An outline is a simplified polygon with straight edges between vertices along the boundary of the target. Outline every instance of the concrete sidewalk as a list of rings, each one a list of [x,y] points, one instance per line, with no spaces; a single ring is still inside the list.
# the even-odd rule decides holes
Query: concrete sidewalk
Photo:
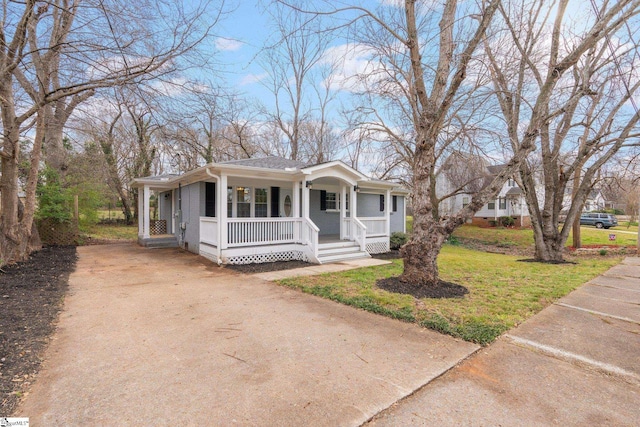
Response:
[[[319,426],[358,425],[420,388],[477,350],[477,346],[406,323],[365,312],[224,269],[198,256],[175,249],[145,249],[132,245],[80,246],[77,270],[70,276],[70,287],[60,321],[35,384],[15,415],[29,417],[32,426],[84,426],[117,425],[163,426],[254,425]]]
[[[314,265],[293,269],[269,272],[257,273],[251,276],[262,280],[275,281],[287,278],[295,277],[316,275],[334,272],[338,272],[365,267],[377,266],[382,265],[391,264],[391,261],[372,258],[364,258],[354,260],[318,265]]]
[[[571,425],[581,426],[592,425],[638,426],[640,419],[640,258],[627,258],[623,262],[544,310],[427,386],[377,416],[370,424],[375,426],[426,425],[470,426]]]

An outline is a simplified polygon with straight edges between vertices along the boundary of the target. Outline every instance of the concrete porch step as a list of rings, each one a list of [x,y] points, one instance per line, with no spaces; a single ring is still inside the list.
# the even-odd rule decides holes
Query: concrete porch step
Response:
[[[336,240],[334,241],[326,242],[318,244],[318,260],[320,264],[324,264],[349,260],[365,258],[369,258],[371,256],[365,251],[361,251],[359,246],[356,242],[348,240]]]
[[[353,241],[346,240],[343,240],[339,241],[335,241],[323,243],[319,243],[318,246],[318,250],[321,251],[328,249],[340,248],[351,247],[357,247],[357,244]]]
[[[322,264],[327,264],[333,262],[337,262],[363,258],[369,258],[372,256],[365,252],[356,251],[352,252],[337,254],[327,254],[329,255],[318,254],[318,261]]]
[[[143,246],[147,248],[165,248],[178,247],[178,242],[176,236],[163,236],[161,237],[155,237],[144,239],[139,240],[139,243]]]
[[[360,249],[358,245],[353,244],[349,246],[344,246],[325,248],[319,248],[318,253],[320,255],[324,255],[345,254],[358,251],[359,253]]]

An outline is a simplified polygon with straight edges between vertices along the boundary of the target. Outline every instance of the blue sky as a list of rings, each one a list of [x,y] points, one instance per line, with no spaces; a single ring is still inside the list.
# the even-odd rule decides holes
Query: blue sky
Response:
[[[263,46],[264,41],[269,38],[271,32],[268,14],[264,13],[265,4],[254,0],[248,1],[238,1],[228,6],[234,10],[224,17],[222,23],[214,30],[218,36],[215,41],[216,57],[223,66],[222,74],[225,81],[230,87],[254,97],[261,99],[269,96],[268,92],[259,82],[260,77],[264,75],[265,71],[260,65],[257,56]]]

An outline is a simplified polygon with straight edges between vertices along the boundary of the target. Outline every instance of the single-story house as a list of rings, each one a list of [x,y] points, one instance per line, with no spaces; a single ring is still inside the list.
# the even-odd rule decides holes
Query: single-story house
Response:
[[[292,260],[300,260],[316,263],[325,263],[389,251],[389,236],[396,231],[405,232],[406,202],[408,192],[394,183],[370,178],[340,161],[335,161],[309,166],[297,161],[276,157],[267,157],[212,163],[179,175],[164,175],[134,179],[132,187],[138,188],[138,241],[143,246],[178,245],[220,264],[242,264]],[[152,190],[156,194],[158,206],[158,220],[152,221],[150,217],[150,201]]]
[[[490,184],[494,177],[503,169],[505,165],[487,165],[485,160],[478,157],[462,153],[449,157],[438,172],[436,178],[436,192],[439,197],[447,196],[439,205],[439,215],[453,215],[457,213],[470,202],[475,193]],[[501,217],[512,217],[515,221],[515,225],[522,227],[531,225],[529,212],[523,192],[514,179],[508,179],[497,195],[480,209],[468,222],[481,226],[487,226],[492,224],[499,223]]]

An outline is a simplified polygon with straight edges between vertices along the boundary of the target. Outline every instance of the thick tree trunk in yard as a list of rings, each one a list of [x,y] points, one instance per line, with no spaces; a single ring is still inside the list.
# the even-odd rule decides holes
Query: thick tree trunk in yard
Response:
[[[437,209],[434,213],[434,205],[432,199],[434,189],[432,185],[431,167],[435,162],[433,144],[424,144],[416,150],[416,160],[414,164],[414,192],[413,196],[414,220],[412,237],[408,243],[403,246],[401,253],[404,259],[404,270],[399,280],[419,286],[436,286],[439,282],[437,258],[446,239],[450,233],[446,232],[439,222]]]
[[[437,224],[428,224],[424,222],[417,227],[423,227],[423,232],[415,233],[416,225],[414,222],[414,234],[410,241],[402,247],[401,251],[404,261],[404,270],[400,278],[402,281],[420,286],[434,286],[438,284],[439,280],[439,272],[437,264],[437,258],[445,241],[447,236],[436,230]]]
[[[556,233],[556,235],[552,237],[548,236],[535,239],[535,259],[544,262],[560,262],[564,261],[563,253],[564,251],[564,240],[560,234],[561,233]]]

